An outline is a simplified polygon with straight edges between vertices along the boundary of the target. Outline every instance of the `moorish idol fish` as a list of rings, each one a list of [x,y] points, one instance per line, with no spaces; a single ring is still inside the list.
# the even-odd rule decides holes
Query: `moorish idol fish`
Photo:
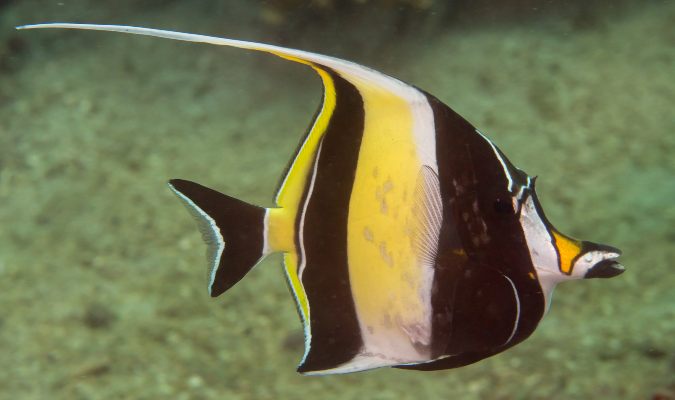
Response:
[[[284,254],[285,273],[304,327],[305,352],[297,371],[307,374],[347,373],[387,366],[420,370],[437,370],[464,366],[506,350],[530,336],[549,307],[554,287],[560,282],[583,278],[608,278],[624,272],[624,267],[616,261],[621,251],[610,246],[576,240],[557,231],[546,218],[535,192],[535,179],[513,165],[491,140],[433,95],[384,74],[349,61],[308,52],[259,43],[153,29],[124,26],[57,23],[25,26],[20,29],[61,28],[114,31],[262,51],[312,68],[323,82],[323,102],[276,193],[276,207],[264,208],[249,204],[188,180],[172,179],[169,186],[198,220],[207,243],[210,258],[208,291],[215,298],[233,286],[266,256],[277,251]]]

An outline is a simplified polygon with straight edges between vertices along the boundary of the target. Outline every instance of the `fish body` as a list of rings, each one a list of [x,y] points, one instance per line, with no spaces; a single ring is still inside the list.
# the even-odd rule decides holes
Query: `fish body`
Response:
[[[303,323],[306,349],[298,370],[308,375],[352,372],[387,366],[423,370],[447,369],[470,364],[510,348],[530,336],[546,312],[554,286],[565,280],[619,275],[625,269],[615,260],[621,252],[613,247],[573,239],[557,231],[546,218],[535,193],[535,179],[514,166],[495,144],[449,107],[429,93],[364,66],[328,56],[264,44],[153,29],[108,25],[48,24],[20,28],[66,28],[116,31],[263,51],[312,68],[322,80],[324,92],[321,107],[291,163],[277,193],[275,208],[256,207],[185,179],[170,180],[170,187],[196,218],[209,245],[209,294],[216,297],[228,290],[269,253],[283,252],[285,273]]]

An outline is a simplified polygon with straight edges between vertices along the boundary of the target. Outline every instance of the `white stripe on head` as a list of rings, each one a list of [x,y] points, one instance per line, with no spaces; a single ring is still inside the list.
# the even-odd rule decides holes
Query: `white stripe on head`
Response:
[[[522,204],[520,215],[520,223],[524,233],[531,260],[537,274],[538,281],[542,289],[545,299],[547,311],[550,306],[550,302],[553,291],[555,287],[563,278],[558,268],[558,257],[553,238],[544,221],[538,212],[533,199],[534,194],[530,194]]]
[[[476,131],[491,147],[495,155],[499,161],[503,169],[505,175],[508,181],[508,185],[507,188],[510,193],[513,189],[513,180],[505,162],[503,158],[493,143],[484,135],[477,128]]]

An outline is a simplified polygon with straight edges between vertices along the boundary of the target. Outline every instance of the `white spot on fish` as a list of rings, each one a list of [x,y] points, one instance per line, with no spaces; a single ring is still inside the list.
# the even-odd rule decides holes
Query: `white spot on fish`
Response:
[[[379,246],[380,252],[380,254],[384,262],[391,267],[395,266],[394,265],[393,255],[392,255],[391,251],[388,251],[387,247],[386,242],[381,242]]]
[[[377,188],[375,193],[376,197],[380,204],[380,212],[384,215],[388,215],[389,209],[386,197],[388,193],[392,191],[394,186],[390,177],[382,186]]]
[[[472,244],[475,246],[479,246],[481,243],[481,238],[478,236],[472,236]]]
[[[456,194],[459,195],[463,193],[464,191],[464,187],[459,183],[458,183],[456,179],[453,179],[453,185],[455,189]]]
[[[392,319],[390,313],[388,313],[388,312],[384,314],[383,319],[383,324],[385,328],[389,329],[393,327],[393,324]]]
[[[373,242],[374,240],[374,235],[370,228],[369,227],[365,227],[363,231],[364,237],[366,241]]]
[[[385,195],[392,190],[393,190],[394,185],[390,178],[384,183],[383,188],[383,194],[385,194]]]
[[[380,211],[383,215],[387,215],[388,211],[388,208],[387,203],[385,198],[383,197],[380,203]]]
[[[410,289],[414,289],[415,287],[415,283],[416,283],[412,275],[408,272],[404,272],[406,273],[402,274],[402,280],[408,285]]]
[[[424,346],[428,346],[430,343],[430,336],[428,328],[423,325],[419,323],[415,323],[411,324],[402,324],[401,327],[403,331],[407,334],[413,344],[418,344]]]

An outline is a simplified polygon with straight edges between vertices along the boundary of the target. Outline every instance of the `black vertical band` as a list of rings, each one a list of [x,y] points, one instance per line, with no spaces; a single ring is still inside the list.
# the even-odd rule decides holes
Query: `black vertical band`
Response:
[[[347,246],[347,229],[350,199],[354,182],[364,127],[364,109],[363,100],[357,88],[332,71],[327,70],[334,81],[336,93],[336,105],[321,143],[321,150],[317,162],[315,176],[309,178],[304,197],[309,197],[304,218],[304,228],[302,233],[306,257],[302,279],[310,309],[311,348],[304,362],[299,368],[299,372],[327,370],[349,361],[361,350],[363,344],[350,285]],[[307,193],[312,178],[314,182],[312,193]]]
[[[425,94],[433,111],[436,133],[436,148],[443,207],[443,217],[432,292],[432,357],[447,356],[434,362],[404,368],[427,370],[453,368],[472,363],[502,351],[522,341],[532,333],[544,314],[544,300],[539,282],[533,278],[536,274],[517,212],[506,213],[495,204],[510,203],[512,194],[508,189],[508,177],[492,145],[478,133],[470,123],[433,96]]]

